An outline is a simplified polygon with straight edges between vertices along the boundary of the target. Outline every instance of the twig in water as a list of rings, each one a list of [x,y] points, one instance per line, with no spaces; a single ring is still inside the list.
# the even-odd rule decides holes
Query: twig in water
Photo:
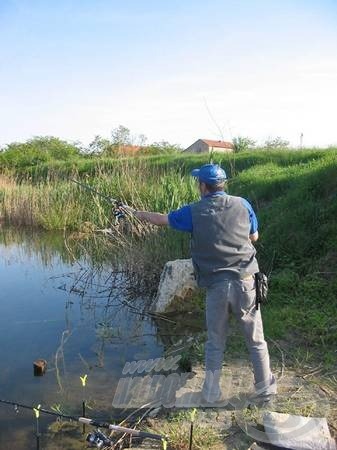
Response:
[[[78,353],[79,357],[82,362],[86,367],[89,371],[90,369],[91,371],[92,367],[84,358],[81,354],[82,353]]]
[[[58,360],[61,355],[63,362],[64,373],[65,372],[64,351],[64,346],[71,334],[70,330],[64,330],[61,337],[61,341],[60,345],[57,350],[55,356],[55,363],[56,377],[61,393],[63,390],[63,388],[61,380],[60,370],[58,366]],[[67,337],[64,336],[68,335],[67,336]]]

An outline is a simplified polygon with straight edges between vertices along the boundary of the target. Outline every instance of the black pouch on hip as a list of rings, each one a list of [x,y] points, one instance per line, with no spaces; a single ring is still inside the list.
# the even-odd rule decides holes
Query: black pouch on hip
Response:
[[[263,273],[258,271],[255,275],[256,296],[256,307],[257,311],[259,308],[259,304],[263,304],[267,303],[268,285],[268,280],[267,276]]]

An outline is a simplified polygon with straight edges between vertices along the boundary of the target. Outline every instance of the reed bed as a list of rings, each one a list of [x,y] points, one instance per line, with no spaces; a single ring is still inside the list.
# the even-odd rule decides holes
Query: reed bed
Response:
[[[0,216],[3,222],[9,225],[34,227],[50,230],[81,230],[83,223],[92,223],[97,228],[107,228],[113,219],[110,204],[72,182],[71,179],[78,179],[106,195],[117,199],[138,209],[148,209],[160,211],[168,211],[176,208],[184,202],[192,201],[197,196],[193,180],[178,169],[166,172],[164,167],[149,166],[145,163],[141,164],[135,164],[127,160],[112,171],[104,172],[98,166],[97,171],[93,176],[82,176],[76,171],[70,174],[67,180],[52,177],[39,181],[1,175],[0,181]]]
[[[117,221],[114,216],[112,206],[103,199],[72,182],[71,179],[78,179],[104,194],[117,199],[140,210],[168,211],[177,208],[185,202],[190,202],[197,198],[195,182],[180,169],[167,170],[165,166],[149,166],[146,162],[125,160],[112,170],[105,172],[99,167],[94,177],[81,176],[78,172],[72,172],[68,180],[51,177],[39,180],[21,179],[14,177],[2,177],[0,187],[1,196],[0,213],[4,224],[46,230],[62,230],[66,236],[66,243],[70,252],[76,254],[79,240],[86,253],[97,260],[109,260],[116,269],[122,264],[125,275],[132,279],[136,294],[145,293],[150,294],[154,292],[164,263],[171,258],[187,256],[188,252],[188,237],[168,229],[158,229],[140,222],[131,217]]]

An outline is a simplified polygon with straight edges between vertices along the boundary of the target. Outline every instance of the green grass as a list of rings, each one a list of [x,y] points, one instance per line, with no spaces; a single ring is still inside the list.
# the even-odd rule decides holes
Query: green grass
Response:
[[[193,414],[191,409],[190,410],[182,411],[170,413],[165,419],[154,423],[154,428],[149,430],[151,432],[155,431],[156,432],[168,436],[169,448],[172,450],[189,450],[190,429],[191,419]],[[222,440],[224,433],[220,434],[219,430],[213,425],[198,422],[198,416],[196,415],[193,432],[193,449],[197,450],[212,449],[216,450],[217,449],[223,448]]]

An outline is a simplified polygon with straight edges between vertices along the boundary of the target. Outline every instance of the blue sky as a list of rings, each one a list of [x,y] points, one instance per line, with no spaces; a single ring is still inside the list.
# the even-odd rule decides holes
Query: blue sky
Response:
[[[287,0],[282,1],[248,0],[226,1],[172,0],[168,2],[153,1],[61,0],[57,2],[33,0],[0,0],[0,144],[23,140],[36,135],[53,135],[87,144],[98,134],[106,137],[121,123],[133,132],[145,134],[150,142],[163,139],[186,146],[199,138],[228,139],[238,135],[249,136],[261,142],[270,136],[281,136],[298,146],[300,133],[304,132],[304,144],[322,146],[337,143],[335,111],[337,103],[337,1]]]

